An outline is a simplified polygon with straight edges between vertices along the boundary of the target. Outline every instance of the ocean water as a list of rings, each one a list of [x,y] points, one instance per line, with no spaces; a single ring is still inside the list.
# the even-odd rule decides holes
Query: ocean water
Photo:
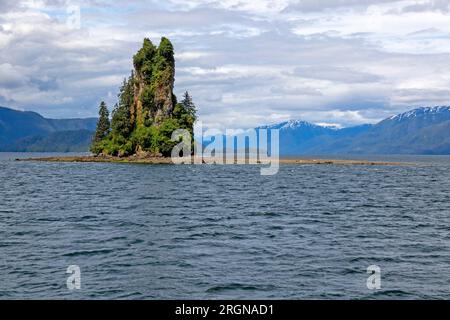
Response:
[[[26,154],[0,154],[0,299],[306,299],[450,299],[450,157],[395,157],[395,160],[415,161],[417,166],[376,166],[284,165],[276,176],[260,176],[258,166],[195,166],[14,162],[14,158],[30,156]],[[381,290],[369,290],[366,286],[368,265],[378,265],[381,270]],[[81,271],[81,290],[69,290],[66,285],[68,265],[78,265]]]

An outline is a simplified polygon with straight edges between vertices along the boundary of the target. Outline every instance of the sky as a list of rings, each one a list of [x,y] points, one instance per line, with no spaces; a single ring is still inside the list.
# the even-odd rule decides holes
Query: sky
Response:
[[[403,1],[381,0],[167,0],[117,1],[95,0],[0,0],[0,105],[21,110],[31,110],[53,118],[93,117],[97,115],[99,102],[105,100],[111,109],[117,100],[118,89],[124,77],[128,76],[132,68],[132,57],[142,44],[143,37],[148,37],[157,45],[162,36],[168,37],[174,45],[176,53],[176,71],[175,94],[179,97],[188,89],[197,106],[200,119],[205,127],[221,129],[242,129],[294,119],[343,127],[375,122],[397,113],[423,106],[450,105],[450,0],[409,0]]]

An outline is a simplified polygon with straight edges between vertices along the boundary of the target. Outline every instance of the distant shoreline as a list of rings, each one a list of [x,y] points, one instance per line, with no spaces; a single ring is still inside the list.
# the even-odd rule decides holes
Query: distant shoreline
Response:
[[[42,157],[36,158],[16,159],[16,161],[29,162],[35,161],[36,162],[51,162],[74,163],[119,163],[142,164],[173,164],[172,159],[168,157],[138,157],[134,156],[124,157],[100,156],[55,156],[53,157]],[[414,165],[414,163],[382,161],[356,160],[328,159],[315,159],[293,158],[283,158],[278,160],[280,164],[290,164],[309,165],[313,164],[322,165],[354,165],[387,166],[397,166]],[[259,164],[261,165],[270,164],[270,160],[266,161],[252,161],[252,164]],[[202,161],[198,157],[196,163],[205,163],[208,161]],[[245,164],[241,160],[239,164]],[[233,163],[238,164],[236,159]],[[193,157],[191,161],[195,161]],[[209,159],[205,158],[203,159],[207,160]]]

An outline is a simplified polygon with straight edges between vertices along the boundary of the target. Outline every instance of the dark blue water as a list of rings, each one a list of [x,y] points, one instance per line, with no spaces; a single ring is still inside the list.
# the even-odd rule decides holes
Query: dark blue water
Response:
[[[382,166],[284,165],[276,176],[260,176],[258,166],[195,166],[96,164],[69,164],[18,162],[10,161],[18,155],[1,155],[0,165],[0,298],[124,299],[263,298],[375,299],[450,298],[450,159],[445,157],[420,157],[416,166]],[[374,292],[366,287],[366,267],[374,264],[381,268],[382,289]],[[68,265],[78,265],[81,269],[81,290],[69,291],[66,286]]]

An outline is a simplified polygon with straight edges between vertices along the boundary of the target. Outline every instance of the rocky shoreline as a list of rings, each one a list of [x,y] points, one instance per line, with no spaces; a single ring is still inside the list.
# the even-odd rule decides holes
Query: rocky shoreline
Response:
[[[172,159],[168,157],[154,156],[140,157],[136,156],[123,157],[103,156],[88,156],[46,157],[22,159],[16,159],[16,161],[23,161],[52,162],[75,163],[125,163],[148,164],[173,164]],[[361,160],[350,160],[328,159],[305,159],[285,158],[279,160],[279,164],[290,164],[309,165],[313,164],[322,165],[352,165],[375,166],[398,166],[413,165],[412,163],[400,162],[375,161]],[[202,159],[198,158],[192,158],[192,163],[208,163],[207,158]],[[270,161],[253,161],[253,163],[262,164],[270,164]]]

